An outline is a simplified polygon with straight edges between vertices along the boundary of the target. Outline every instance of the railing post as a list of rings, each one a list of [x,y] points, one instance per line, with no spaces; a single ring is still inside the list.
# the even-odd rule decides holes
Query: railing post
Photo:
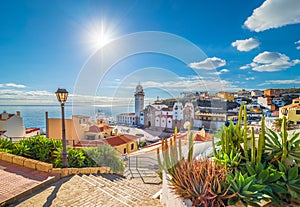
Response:
[[[138,167],[138,156],[136,156],[136,170]]]

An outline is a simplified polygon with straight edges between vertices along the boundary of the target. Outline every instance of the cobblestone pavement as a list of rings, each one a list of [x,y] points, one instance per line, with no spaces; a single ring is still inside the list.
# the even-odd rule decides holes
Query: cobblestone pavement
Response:
[[[54,179],[54,176],[47,173],[45,173],[34,170],[17,165],[16,165],[6,162],[0,160],[0,204],[16,196],[26,192],[26,191],[30,191],[34,188],[40,185],[44,184],[51,179]]]
[[[108,174],[102,175],[77,175],[64,178],[44,188],[12,205],[10,206],[25,207],[44,207],[51,206],[55,207],[70,206],[89,206],[109,207],[107,206],[116,207],[149,207],[162,206],[158,199],[152,198],[152,195],[159,191],[161,189],[161,185],[144,184],[140,179],[132,179],[130,180],[116,175]]]

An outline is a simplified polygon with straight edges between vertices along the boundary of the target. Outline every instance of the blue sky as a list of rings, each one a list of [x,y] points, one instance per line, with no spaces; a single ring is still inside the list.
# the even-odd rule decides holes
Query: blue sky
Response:
[[[300,87],[300,0],[232,0],[224,1],[220,0],[170,1],[166,0],[142,1],[108,1],[86,0],[82,1],[30,0],[2,0],[0,10],[0,66],[1,70],[0,83],[0,104],[55,103],[54,93],[58,87],[67,88],[73,97],[77,96],[81,102],[95,102],[100,105],[123,104],[130,104],[135,87],[140,80],[146,91],[146,101],[150,101],[157,97],[179,97],[181,91],[200,91],[209,89],[213,92],[218,90],[235,91],[244,88],[249,90],[254,89]],[[162,36],[176,36],[176,42],[172,42],[173,47],[165,48],[162,41],[161,49],[181,51],[179,55],[175,57],[169,54],[162,54],[156,51],[133,54],[116,62],[98,79],[92,79],[101,69],[102,62],[95,66],[84,80],[84,84],[79,82],[91,61],[97,60],[105,53],[121,53],[125,48],[118,48],[118,44],[129,47],[126,37],[138,33],[143,34],[148,31],[162,32]],[[199,49],[199,54],[190,54],[182,48],[189,42]],[[155,43],[147,40],[137,46],[148,47]],[[82,87],[88,89],[82,93],[78,93]],[[185,63],[181,58],[191,61]],[[132,44],[139,42],[132,40]]]

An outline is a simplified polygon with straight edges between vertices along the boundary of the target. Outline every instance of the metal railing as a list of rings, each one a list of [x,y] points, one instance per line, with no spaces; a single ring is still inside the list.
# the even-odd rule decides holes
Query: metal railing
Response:
[[[155,171],[159,170],[159,168],[158,161],[155,159],[151,157],[141,156],[129,156],[128,159],[127,166],[126,166],[130,173],[133,178],[133,175],[132,170],[135,170],[139,175],[139,176],[143,182],[143,183],[150,184],[158,184],[160,183],[146,182],[144,178],[145,177],[147,177],[141,174],[144,174],[140,172],[143,170],[144,172],[145,170],[149,172],[156,173]]]

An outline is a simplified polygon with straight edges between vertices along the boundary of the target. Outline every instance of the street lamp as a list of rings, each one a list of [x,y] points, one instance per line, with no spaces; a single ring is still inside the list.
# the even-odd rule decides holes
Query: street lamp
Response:
[[[55,92],[58,100],[61,104],[62,120],[62,145],[63,149],[62,154],[62,166],[63,168],[67,168],[68,166],[67,153],[66,146],[66,142],[65,125],[65,118],[64,109],[64,105],[67,100],[68,95],[68,91],[65,89],[57,88],[59,89]]]

